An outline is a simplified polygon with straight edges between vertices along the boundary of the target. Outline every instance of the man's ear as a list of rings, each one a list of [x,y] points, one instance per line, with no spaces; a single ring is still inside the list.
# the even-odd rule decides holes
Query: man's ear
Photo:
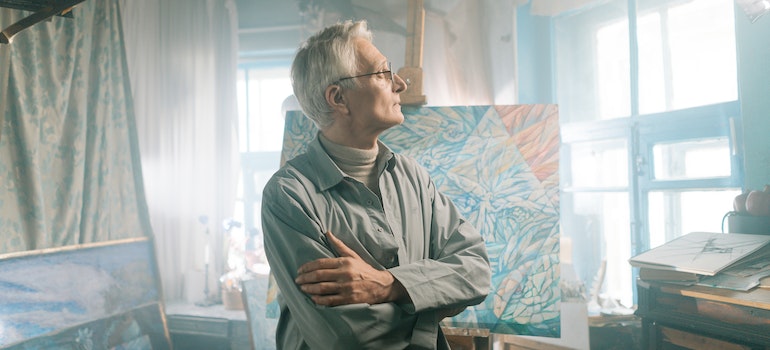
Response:
[[[345,112],[347,112],[347,107],[343,93],[343,89],[339,86],[334,84],[328,86],[325,91],[325,96],[327,103],[331,108],[333,110],[337,110],[344,109]]]

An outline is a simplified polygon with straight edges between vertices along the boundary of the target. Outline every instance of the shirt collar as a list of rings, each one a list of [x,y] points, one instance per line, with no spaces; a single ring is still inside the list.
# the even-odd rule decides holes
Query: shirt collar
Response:
[[[395,165],[395,161],[394,159],[395,155],[393,151],[387,146],[378,139],[378,146],[380,151],[378,155],[377,162],[378,173],[382,174],[382,171],[386,169],[390,171]]]
[[[317,133],[313,140],[308,144],[307,153],[311,165],[315,172],[306,175],[318,186],[321,191],[325,191],[334,186],[343,180],[344,176],[343,172],[337,166],[330,157],[321,144]]]

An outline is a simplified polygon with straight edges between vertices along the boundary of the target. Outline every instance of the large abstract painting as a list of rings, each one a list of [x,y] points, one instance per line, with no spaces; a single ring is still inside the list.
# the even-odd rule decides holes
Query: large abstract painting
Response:
[[[486,241],[491,263],[493,290],[484,302],[444,322],[445,327],[487,329],[493,333],[560,337],[559,240],[559,131],[557,105],[512,105],[508,106],[476,106],[404,108],[405,122],[381,134],[381,140],[395,151],[410,156],[427,168],[439,189],[453,200],[469,221],[478,228]],[[310,120],[297,111],[287,113],[282,159],[288,160],[303,152],[317,130]],[[272,303],[275,291],[268,293],[268,303]]]
[[[170,349],[170,342],[162,305],[155,257],[151,242],[146,237],[126,240],[4,255],[0,256],[0,349]]]

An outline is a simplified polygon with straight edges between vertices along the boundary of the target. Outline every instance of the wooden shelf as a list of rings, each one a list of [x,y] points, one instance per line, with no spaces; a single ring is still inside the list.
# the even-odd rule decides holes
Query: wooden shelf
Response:
[[[770,348],[770,291],[758,288],[747,292],[734,291],[726,289],[697,286],[680,286],[671,284],[647,282],[641,280],[637,281],[638,294],[638,307],[636,314],[642,318],[643,349],[656,349],[673,347],[685,349],[743,349]]]

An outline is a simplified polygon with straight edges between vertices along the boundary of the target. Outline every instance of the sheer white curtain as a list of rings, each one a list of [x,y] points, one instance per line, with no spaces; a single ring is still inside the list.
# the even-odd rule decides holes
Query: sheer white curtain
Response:
[[[199,302],[203,297],[205,262],[209,261],[207,284],[212,294],[218,293],[217,280],[224,272],[223,221],[232,216],[237,186],[238,163],[236,80],[237,58],[237,18],[233,0],[121,0],[126,53],[136,113],[138,135],[151,224],[155,234],[158,259],[166,300],[186,299]]]
[[[442,9],[433,6],[447,5],[435,2],[426,2],[424,57],[425,93],[428,98],[428,104],[438,106],[512,104],[517,102],[516,77],[515,18],[517,0],[464,0]]]
[[[425,14],[423,57],[423,93],[427,98],[427,104],[433,106],[512,104],[516,102],[516,57],[515,28],[516,6],[527,0],[424,0]],[[317,6],[303,16],[305,37],[312,34],[324,26],[332,24],[342,19],[366,19],[375,36],[374,43],[393,63],[394,70],[404,66],[406,41],[405,33],[408,2],[401,0],[370,1],[366,0],[351,0],[352,6],[340,6],[345,0],[335,1],[315,1]]]
[[[531,7],[530,12],[535,15],[550,16],[599,2],[604,0],[425,0],[426,17],[425,22],[423,69],[424,73],[424,93],[427,97],[429,105],[443,106],[462,105],[494,105],[513,104],[518,103],[516,29],[516,7],[529,3]],[[398,53],[403,57],[403,50]]]
[[[607,0],[424,0],[425,16],[423,54],[423,91],[429,105],[438,106],[513,104],[518,103],[517,70],[516,15],[517,7],[528,4],[530,13],[537,16],[552,16],[563,12],[597,4]],[[307,13],[304,19],[307,34],[313,33],[321,27],[335,22],[342,18],[367,19],[375,35],[375,44],[394,63],[394,68],[403,66],[406,40],[405,33],[408,2],[401,0],[328,0],[322,1],[308,0],[317,5],[315,13]],[[353,4],[341,7],[340,3]]]

